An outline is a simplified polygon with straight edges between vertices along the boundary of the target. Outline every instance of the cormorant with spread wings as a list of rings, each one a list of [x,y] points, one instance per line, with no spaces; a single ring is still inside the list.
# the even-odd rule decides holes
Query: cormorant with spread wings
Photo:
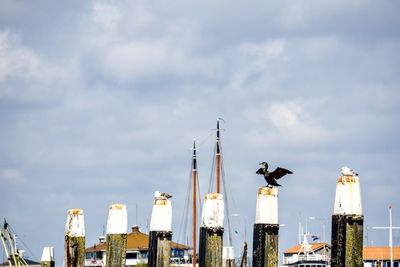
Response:
[[[274,170],[273,172],[269,172],[268,169],[268,164],[267,162],[263,162],[258,165],[262,165],[263,167],[258,169],[256,173],[256,174],[263,175],[267,183],[267,186],[272,188],[274,186],[280,186],[282,185],[278,184],[276,180],[279,179],[288,174],[290,174],[294,173],[289,170],[282,168],[279,167]]]

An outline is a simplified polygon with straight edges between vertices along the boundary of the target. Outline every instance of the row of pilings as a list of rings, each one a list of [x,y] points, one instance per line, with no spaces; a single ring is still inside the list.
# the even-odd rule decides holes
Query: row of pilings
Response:
[[[357,176],[341,176],[337,180],[334,210],[332,217],[332,236],[331,267],[359,267],[363,266],[362,255],[363,233],[363,220],[359,179]],[[257,193],[256,216],[253,232],[253,267],[277,267],[279,259],[278,254],[279,227],[278,216],[278,188],[260,187]],[[224,258],[222,254],[234,254],[231,249],[223,253],[224,213],[224,203],[222,194],[216,193],[206,194],[202,212],[200,232],[198,267],[209,267],[234,266],[233,255]],[[169,267],[171,255],[172,221],[172,207],[170,199],[155,195],[150,225],[148,263],[148,267]],[[127,239],[127,213],[126,206],[121,204],[110,205],[106,231],[106,266],[115,267],[125,266]],[[82,209],[72,209],[68,211],[65,234],[64,267],[83,267],[85,259],[85,238],[84,215]],[[43,249],[42,266],[54,266],[54,252],[50,246]]]

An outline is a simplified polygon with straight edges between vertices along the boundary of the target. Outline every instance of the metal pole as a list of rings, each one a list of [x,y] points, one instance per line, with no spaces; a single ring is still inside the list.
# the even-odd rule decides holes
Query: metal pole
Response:
[[[392,209],[390,205],[389,210],[390,219],[389,226],[389,235],[390,251],[390,255],[391,267],[393,267],[393,250],[392,233],[393,226],[392,223],[392,213],[391,209]]]
[[[196,267],[197,257],[197,240],[196,236],[197,226],[197,208],[196,204],[197,194],[197,187],[196,189],[197,181],[197,168],[196,149],[196,145],[195,140],[194,138],[193,149],[193,164],[192,168],[193,184],[193,261],[193,267]]]

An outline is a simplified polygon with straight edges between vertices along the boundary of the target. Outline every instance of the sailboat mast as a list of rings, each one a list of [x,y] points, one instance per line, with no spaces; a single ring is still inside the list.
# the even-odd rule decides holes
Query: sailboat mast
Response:
[[[196,267],[197,257],[197,251],[196,253],[197,247],[196,231],[197,227],[196,225],[197,219],[197,215],[196,211],[197,211],[196,203],[196,199],[197,187],[196,189],[197,181],[197,169],[196,148],[196,141],[194,138],[193,145],[192,166],[193,186],[193,267]]]
[[[216,160],[216,192],[219,193],[220,193],[220,185],[221,167],[221,158],[220,139],[220,132],[219,123],[219,119],[217,119],[217,124],[216,135],[217,133],[216,140],[216,156],[215,154]]]

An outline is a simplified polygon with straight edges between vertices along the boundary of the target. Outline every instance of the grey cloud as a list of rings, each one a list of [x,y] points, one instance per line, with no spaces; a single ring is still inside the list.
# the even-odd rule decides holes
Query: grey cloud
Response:
[[[128,205],[130,224],[136,223],[135,206],[139,202],[139,222],[145,229],[150,213],[152,192],[158,189],[174,195],[174,229],[178,232],[190,165],[190,149],[193,136],[199,138],[199,164],[202,192],[206,193],[209,180],[213,141],[212,132],[217,116],[226,120],[223,133],[224,165],[235,200],[231,211],[241,214],[233,224],[243,232],[243,221],[247,222],[248,238],[254,217],[255,190],[264,182],[254,172],[260,161],[267,160],[274,166],[284,166],[294,171],[294,175],[287,177],[280,194],[281,222],[287,224],[281,234],[281,250],[297,242],[297,214],[329,218],[333,207],[335,184],[340,166],[347,165],[360,172],[367,225],[383,224],[388,202],[395,203],[400,188],[394,174],[398,172],[399,145],[397,120],[399,113],[399,86],[397,53],[399,49],[397,4],[389,2],[351,1],[258,3],[254,5],[238,3],[205,2],[200,4],[183,2],[166,3],[142,1],[104,1],[57,3],[43,0],[39,3],[7,1],[0,12],[0,124],[0,172],[2,182],[21,181],[8,189],[0,188],[5,204],[0,207],[0,213],[8,218],[20,234],[25,234],[34,251],[40,256],[42,246],[53,244],[60,264],[66,210],[75,207],[85,208],[88,243],[93,243],[102,230],[109,204],[120,202]],[[36,229],[46,224],[47,233],[39,237]],[[375,243],[385,244],[384,235],[375,235]],[[319,224],[313,223],[313,231],[321,231]],[[20,221],[21,217],[30,218],[31,224]],[[234,242],[239,247],[242,236]]]

